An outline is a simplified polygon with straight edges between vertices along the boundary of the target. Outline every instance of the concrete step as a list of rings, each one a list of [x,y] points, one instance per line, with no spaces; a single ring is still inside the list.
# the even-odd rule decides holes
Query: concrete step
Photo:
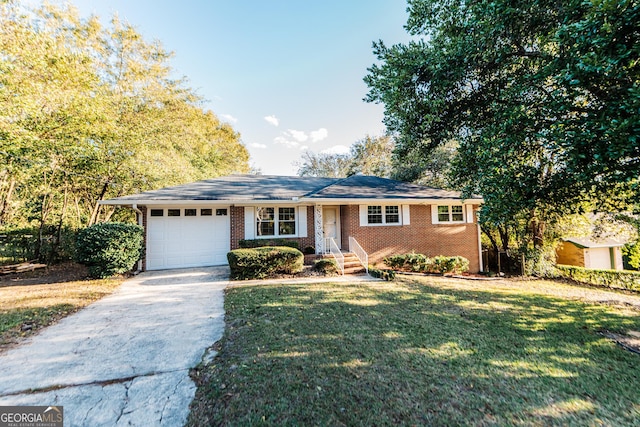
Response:
[[[364,267],[360,262],[355,254],[351,253],[343,253],[344,257],[344,274],[355,274],[362,273],[366,271]],[[330,255],[324,255],[324,258],[333,259],[333,256],[329,254]]]

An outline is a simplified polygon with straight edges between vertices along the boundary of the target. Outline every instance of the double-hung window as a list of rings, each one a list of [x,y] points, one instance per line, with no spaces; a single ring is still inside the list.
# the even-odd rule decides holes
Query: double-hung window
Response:
[[[367,223],[370,225],[374,225],[378,224],[383,225],[400,225],[400,209],[398,205],[382,206],[376,205],[372,205],[367,207]]]
[[[296,207],[258,207],[256,210],[256,233],[258,237],[296,236]]]
[[[464,216],[464,210],[462,205],[453,205],[451,206],[447,205],[445,206],[441,205],[437,207],[437,223],[461,223],[465,221]]]

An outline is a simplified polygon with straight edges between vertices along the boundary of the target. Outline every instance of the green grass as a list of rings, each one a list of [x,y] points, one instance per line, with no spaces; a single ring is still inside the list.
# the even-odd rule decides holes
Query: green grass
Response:
[[[19,343],[26,337],[41,329],[54,323],[65,317],[110,294],[123,282],[124,278],[115,278],[99,280],[84,280],[68,282],[21,285],[0,286],[0,352]]]
[[[268,285],[229,288],[226,293],[227,329],[217,348],[219,353],[212,363],[192,371],[198,386],[188,425],[586,425],[640,425],[640,356],[624,350],[598,333],[603,330],[617,331],[640,330],[640,313],[630,309],[575,300],[528,290],[526,285],[505,286],[504,282],[483,282],[479,285],[436,278],[404,280],[396,283]]]

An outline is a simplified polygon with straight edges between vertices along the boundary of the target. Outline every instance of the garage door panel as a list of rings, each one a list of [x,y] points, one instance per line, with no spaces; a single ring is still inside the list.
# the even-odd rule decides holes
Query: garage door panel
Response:
[[[181,216],[148,217],[147,226],[147,270],[220,265],[227,265],[226,253],[230,250],[230,222],[228,216],[184,216],[184,208],[181,208]]]

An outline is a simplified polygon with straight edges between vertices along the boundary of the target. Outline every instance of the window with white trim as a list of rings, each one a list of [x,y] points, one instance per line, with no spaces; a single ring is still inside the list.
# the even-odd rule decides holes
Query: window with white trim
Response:
[[[437,217],[438,223],[461,223],[465,221],[464,216],[464,210],[462,205],[438,205],[437,208]]]
[[[384,206],[378,205],[373,205],[371,206],[367,206],[367,223],[370,225],[400,225],[400,207],[397,205]]]
[[[296,207],[258,207],[256,210],[256,237],[288,237],[296,235]]]

